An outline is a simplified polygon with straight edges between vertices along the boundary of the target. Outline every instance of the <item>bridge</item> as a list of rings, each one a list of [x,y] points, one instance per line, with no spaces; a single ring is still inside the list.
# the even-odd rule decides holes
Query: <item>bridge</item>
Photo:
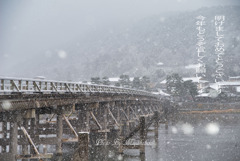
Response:
[[[157,95],[145,91],[102,85],[85,84],[76,82],[56,81],[48,80],[8,78],[0,78],[0,157],[7,161],[21,159],[19,160],[34,159],[40,160],[46,158],[50,158],[54,155],[61,156],[63,152],[63,144],[78,142],[79,146],[76,150],[75,160],[80,160],[84,161],[89,160],[88,144],[94,144],[99,133],[105,139],[111,140],[113,135],[120,140],[118,147],[119,153],[123,153],[123,149],[139,149],[141,154],[145,154],[145,148],[143,144],[139,145],[125,145],[126,141],[133,137],[138,137],[141,142],[145,142],[147,133],[153,124],[154,129],[152,129],[157,139],[159,123],[167,123],[166,110],[170,106],[169,102]],[[48,146],[54,147],[54,153],[48,152]]]

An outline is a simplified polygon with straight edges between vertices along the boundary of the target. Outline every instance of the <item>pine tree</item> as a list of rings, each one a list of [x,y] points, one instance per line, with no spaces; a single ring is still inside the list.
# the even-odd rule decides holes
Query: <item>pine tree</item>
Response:
[[[110,85],[110,83],[109,78],[105,76],[105,77],[102,78],[103,85]]]
[[[119,81],[119,82],[122,87],[129,88],[130,86],[130,80],[128,75],[121,75]]]
[[[92,77],[91,79],[91,83],[94,84],[101,84],[100,77]]]
[[[168,75],[166,81],[167,91],[174,96],[179,96],[183,95],[184,91],[182,76],[181,78],[178,74],[174,73],[172,75]]]
[[[184,94],[188,95],[189,94],[195,102],[195,96],[198,95],[197,86],[191,81],[193,80],[187,80],[189,81],[184,81],[183,86],[184,84],[184,90],[186,93]]]
[[[149,91],[150,89],[150,78],[146,76],[144,76],[141,78],[141,82],[143,89]]]
[[[198,93],[196,84],[193,83],[192,80],[184,81],[183,80],[178,74],[175,73],[171,75],[168,75],[166,81],[167,91],[174,96],[181,96],[179,97],[183,98],[190,95],[194,101],[195,99],[195,97]]]
[[[134,77],[132,84],[132,88],[139,89],[141,89],[141,81],[139,77]]]

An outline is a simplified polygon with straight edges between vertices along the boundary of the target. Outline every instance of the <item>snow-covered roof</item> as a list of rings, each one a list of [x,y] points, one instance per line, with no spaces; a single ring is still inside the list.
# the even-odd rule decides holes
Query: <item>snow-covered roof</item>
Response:
[[[134,80],[134,77],[130,77],[129,80],[132,81]]]
[[[159,90],[159,94],[165,96],[170,96],[170,95],[166,93],[161,90]]]
[[[109,78],[109,81],[112,82],[118,82],[120,78],[118,77],[112,77],[114,78]]]
[[[192,80],[192,82],[197,83],[199,83],[201,78],[203,77],[183,77],[183,79],[182,77],[183,81],[187,81]]]
[[[236,86],[240,86],[240,81],[230,82],[225,81],[223,82],[218,82],[219,85],[225,85]]]
[[[184,82],[185,81],[192,80],[193,83],[205,83],[209,81],[204,80],[200,80],[203,78],[201,77],[184,77],[182,78]],[[161,82],[159,83],[162,84],[166,84],[166,79]]]
[[[225,81],[221,82],[219,82],[210,84],[210,87],[216,89],[217,91],[220,87],[221,89],[221,86],[240,86],[240,81],[231,82]]]
[[[112,77],[114,78],[109,78],[109,81],[112,82],[117,82],[121,79],[118,77]],[[130,77],[129,80],[132,81],[133,81],[134,77]]]
[[[166,84],[167,80],[166,82],[166,79],[162,81],[161,80],[160,84]]]
[[[170,96],[170,95],[164,92],[160,89],[158,89],[158,92],[151,92],[154,94],[158,94],[164,96]]]
[[[210,83],[210,87],[216,90],[220,89],[219,88],[218,83]]]
[[[158,62],[157,65],[160,66],[165,64],[161,62]]]
[[[198,95],[196,96],[198,97],[210,97],[210,93],[202,93]]]
[[[229,79],[240,79],[240,76],[235,76],[233,77],[229,77]]]
[[[199,64],[190,64],[184,67],[187,69],[195,69],[199,67]]]

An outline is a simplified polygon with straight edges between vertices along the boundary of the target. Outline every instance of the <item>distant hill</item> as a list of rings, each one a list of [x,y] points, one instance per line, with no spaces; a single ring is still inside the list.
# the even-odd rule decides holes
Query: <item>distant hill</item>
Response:
[[[77,38],[68,44],[63,44],[61,47],[67,52],[68,56],[64,59],[57,58],[53,56],[57,51],[52,51],[49,57],[39,56],[37,61],[31,64],[28,62],[20,62],[24,64],[21,71],[30,71],[26,76],[44,75],[48,78],[55,79],[73,80],[82,79],[80,80],[88,79],[93,76],[106,76],[110,77],[117,76],[121,74],[128,74],[132,76],[138,76],[147,75],[153,77],[160,70],[166,73],[174,72],[178,72],[184,75],[190,75],[194,72],[185,70],[184,66],[191,64],[197,63],[196,43],[197,43],[196,17],[202,15],[206,17],[206,43],[207,57],[205,60],[207,63],[209,71],[208,76],[211,78],[215,67],[215,57],[214,50],[215,36],[214,15],[225,15],[226,19],[224,26],[224,40],[226,52],[224,56],[225,64],[225,71],[228,75],[233,76],[240,75],[240,17],[240,6],[227,6],[225,7],[220,7],[202,8],[196,11],[178,13],[174,13],[167,15],[157,15],[140,20],[131,24],[102,29],[99,29],[87,35],[88,39]],[[33,67],[29,70],[29,65]],[[165,76],[163,74],[157,77]]]

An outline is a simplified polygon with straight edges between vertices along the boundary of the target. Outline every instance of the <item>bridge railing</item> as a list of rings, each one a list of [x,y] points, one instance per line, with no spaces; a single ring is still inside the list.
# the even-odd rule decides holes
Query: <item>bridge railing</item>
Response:
[[[101,85],[87,84],[77,82],[57,81],[47,80],[33,79],[29,79],[7,78],[1,78],[0,76],[0,94],[17,93],[29,93],[27,94],[34,93],[111,93],[118,94],[116,93],[123,94],[143,95],[148,96],[158,96],[156,95],[145,91],[126,88],[117,87]]]

